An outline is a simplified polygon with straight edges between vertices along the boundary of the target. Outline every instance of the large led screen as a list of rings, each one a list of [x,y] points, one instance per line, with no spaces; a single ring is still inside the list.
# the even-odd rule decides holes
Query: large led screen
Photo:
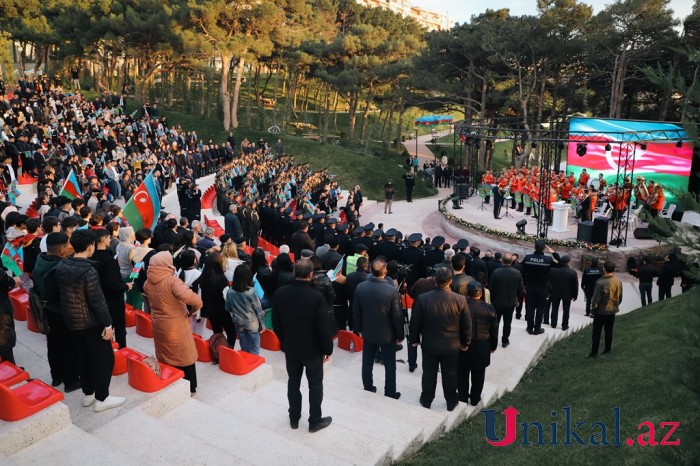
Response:
[[[601,172],[609,185],[617,181],[618,167],[621,152],[623,159],[628,155],[634,157],[634,176],[644,176],[647,181],[651,180],[664,186],[667,201],[673,202],[672,188],[687,191],[692,159],[693,147],[692,141],[682,140],[686,135],[682,127],[671,123],[660,122],[581,118],[574,118],[570,120],[566,171],[575,173],[577,180],[584,167],[592,178],[597,178]],[[582,140],[586,142],[584,155],[580,157],[577,151]],[[606,150],[606,144],[610,144],[610,150]]]

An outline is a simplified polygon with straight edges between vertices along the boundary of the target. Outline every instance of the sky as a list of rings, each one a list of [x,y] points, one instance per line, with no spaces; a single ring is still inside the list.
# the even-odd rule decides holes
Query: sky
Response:
[[[536,0],[411,0],[412,4],[416,6],[448,15],[453,22],[460,23],[468,22],[471,16],[485,12],[489,8],[495,10],[503,8],[509,8],[512,15],[516,16],[521,15],[536,14]],[[692,11],[693,0],[670,0],[670,6],[676,17],[682,21]],[[593,6],[594,14],[604,9],[607,4],[613,3],[613,0],[583,0],[583,3]]]

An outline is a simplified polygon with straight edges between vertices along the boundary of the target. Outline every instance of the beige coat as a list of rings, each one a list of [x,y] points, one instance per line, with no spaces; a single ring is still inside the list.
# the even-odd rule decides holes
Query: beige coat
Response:
[[[152,314],[154,339],[156,356],[159,361],[170,365],[182,367],[194,364],[197,358],[197,352],[194,342],[187,310],[187,304],[197,309],[201,308],[202,304],[200,297],[175,275],[172,256],[167,252],[161,252],[152,256],[147,271],[147,280],[144,286],[144,290],[149,302]]]

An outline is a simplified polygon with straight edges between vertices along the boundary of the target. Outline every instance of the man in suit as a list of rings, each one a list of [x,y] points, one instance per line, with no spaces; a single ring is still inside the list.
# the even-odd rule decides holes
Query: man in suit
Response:
[[[466,264],[466,256],[462,253],[456,253],[451,260],[451,264],[454,271],[451,287],[452,291],[461,295],[467,298],[467,286],[474,278],[467,274],[465,270]]]
[[[576,272],[569,267],[570,257],[564,254],[560,259],[560,267],[552,268],[550,276],[550,290],[551,312],[550,320],[552,328],[557,328],[559,306],[561,302],[563,306],[562,326],[562,330],[568,330],[569,315],[571,300],[576,301],[578,294],[578,276]]]
[[[309,228],[309,224],[305,221],[301,223],[300,229],[293,233],[289,241],[289,245],[292,252],[295,258],[301,258],[301,250],[306,249],[314,250],[314,246],[313,241],[311,237],[308,232]]]
[[[380,348],[385,371],[385,383],[384,392],[385,396],[397,399],[401,396],[396,390],[396,345],[401,344],[405,335],[403,318],[398,291],[386,280],[387,262],[380,258],[374,260],[371,265],[371,277],[357,286],[353,297],[354,329],[363,336],[364,342],[362,360],[362,377],[364,389],[371,392],[376,392],[377,388],[374,386],[372,372],[375,354]]]
[[[451,269],[444,267],[439,267],[434,274],[436,289],[418,296],[414,302],[410,324],[411,345],[422,346],[422,392],[419,400],[422,406],[429,409],[435,396],[438,368],[441,372],[443,389],[448,411],[452,411],[458,405],[457,384],[457,376],[459,352],[468,350],[472,338],[471,319],[466,298],[453,292],[450,288],[452,281],[453,273]]]
[[[290,424],[292,429],[297,429],[301,415],[302,397],[300,390],[301,377],[305,369],[309,388],[309,432],[316,432],[330,425],[332,421],[332,417],[322,417],[321,407],[323,396],[323,363],[328,360],[333,350],[333,343],[325,299],[314,287],[311,282],[314,266],[309,259],[300,259],[295,263],[294,270],[295,280],[277,290],[273,298],[273,312],[272,316],[275,332],[280,339],[282,350],[285,354],[288,377],[288,393]]]
[[[486,367],[490,366],[490,354],[497,350],[498,340],[498,319],[494,307],[481,300],[484,287],[477,281],[471,281],[468,286],[468,303],[472,326],[472,342],[467,351],[459,353],[459,367],[457,376],[459,400],[465,403],[471,402],[472,406],[476,406],[480,402],[484,384]]]
[[[498,319],[498,324],[503,318],[503,324],[502,345],[505,349],[509,344],[509,338],[511,331],[511,326],[514,310],[524,295],[524,285],[522,276],[520,272],[512,266],[513,257],[511,253],[506,253],[502,259],[503,266],[493,271],[488,286]]]

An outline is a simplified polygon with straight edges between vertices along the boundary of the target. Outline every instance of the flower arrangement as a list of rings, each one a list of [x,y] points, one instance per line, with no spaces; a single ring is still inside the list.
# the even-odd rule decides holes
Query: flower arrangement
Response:
[[[479,232],[497,236],[508,239],[528,241],[534,242],[539,239],[537,236],[510,232],[467,221],[454,215],[447,210],[446,205],[451,198],[451,196],[440,201],[439,208],[442,215],[448,220],[453,223]],[[584,249],[590,251],[608,251],[608,244],[591,243],[572,240],[561,240],[550,238],[544,238],[544,241],[551,246],[559,246],[563,247]]]

